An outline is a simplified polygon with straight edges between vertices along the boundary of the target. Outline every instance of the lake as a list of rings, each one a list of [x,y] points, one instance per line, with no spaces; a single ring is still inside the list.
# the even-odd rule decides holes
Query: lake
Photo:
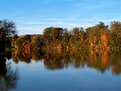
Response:
[[[86,57],[84,56],[79,55],[75,54],[78,56],[73,55],[61,54],[62,55],[56,54],[52,55],[52,54],[41,56],[32,56],[28,59],[24,58],[18,58],[12,55],[6,54],[5,56],[1,55],[0,58],[2,60],[0,64],[0,91],[121,91],[121,56],[119,55],[109,55],[107,54],[99,56],[99,55],[94,56],[96,55],[91,56],[87,55]],[[2,63],[3,60],[6,63]]]

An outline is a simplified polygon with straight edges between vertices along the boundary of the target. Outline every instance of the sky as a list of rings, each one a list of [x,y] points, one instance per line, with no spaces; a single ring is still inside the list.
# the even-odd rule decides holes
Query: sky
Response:
[[[121,0],[0,0],[0,19],[7,19],[11,21],[15,22],[18,33],[18,35],[29,34],[42,34],[44,29],[47,27],[59,27],[71,29],[75,27],[82,27],[86,28],[90,26],[92,26],[102,21],[106,24],[110,24],[111,21],[121,21]]]

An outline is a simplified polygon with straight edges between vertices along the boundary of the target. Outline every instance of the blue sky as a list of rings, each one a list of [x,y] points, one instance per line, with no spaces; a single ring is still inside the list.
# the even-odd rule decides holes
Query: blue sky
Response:
[[[8,19],[15,22],[17,27],[18,33],[19,35],[26,34],[35,34],[42,33],[44,28],[53,26],[57,27],[61,27],[70,29],[74,27],[82,27],[87,28],[85,27],[91,26],[98,23],[98,22],[103,21],[104,23],[109,24],[110,21],[121,21],[121,0],[0,0],[0,19]]]

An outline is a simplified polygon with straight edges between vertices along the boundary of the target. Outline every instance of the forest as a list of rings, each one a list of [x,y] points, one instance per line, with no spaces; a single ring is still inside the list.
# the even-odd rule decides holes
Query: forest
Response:
[[[57,69],[61,69],[70,65],[70,64],[77,68],[86,66],[97,69],[98,70],[102,73],[107,69],[111,67],[113,74],[119,74],[121,73],[120,64],[120,58],[117,56],[121,54],[121,22],[115,21],[111,22],[110,25],[106,25],[102,22],[93,26],[89,27],[85,29],[82,27],[78,28],[76,27],[71,30],[66,29],[68,28],[53,27],[49,27],[44,29],[42,34],[24,35],[18,36],[16,31],[16,27],[14,22],[6,20],[0,20],[0,56],[3,57],[3,56],[7,58],[7,59],[11,59],[12,58],[14,62],[18,63],[19,61],[23,61],[27,63],[31,63],[31,59],[37,61],[44,59],[44,64],[47,69],[51,69],[52,70]],[[117,61],[113,60],[116,59]]]
[[[76,27],[71,30],[66,29],[68,28],[53,27],[49,27],[43,30],[43,34],[27,35],[18,36],[16,33],[10,40],[11,42],[11,48],[15,48],[13,49],[18,50],[25,51],[23,52],[27,55],[36,50],[37,51],[56,51],[54,50],[63,51],[77,51],[77,50],[81,52],[87,52],[91,54],[93,54],[93,52],[99,53],[99,54],[104,52],[113,53],[120,53],[121,51],[121,22],[115,21],[114,21],[110,23],[110,26],[106,25],[102,22],[93,26],[89,27],[85,29],[82,27],[78,28]]]
[[[83,52],[87,52],[93,54],[93,52],[100,53],[98,54],[105,52],[105,51],[109,53],[120,53],[121,51],[121,22],[117,21],[114,21],[109,24],[111,25],[106,25],[102,22],[98,22],[100,23],[93,26],[91,26],[85,29],[82,27],[78,28],[76,27],[71,30],[66,29],[68,28],[53,27],[49,27],[44,29],[42,34],[25,35],[19,36],[16,33],[16,28],[15,23],[7,20],[0,20],[0,51],[3,51],[7,49],[10,49],[22,51],[27,55],[36,50],[37,51],[52,51],[56,50],[61,51],[75,51],[77,50]]]

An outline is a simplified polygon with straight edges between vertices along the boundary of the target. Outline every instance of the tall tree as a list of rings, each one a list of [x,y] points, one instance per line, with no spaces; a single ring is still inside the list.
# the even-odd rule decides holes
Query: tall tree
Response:
[[[119,51],[120,53],[121,49],[121,22],[115,21],[113,22],[111,22],[110,28],[111,32],[110,35],[110,41],[113,51]]]
[[[15,23],[11,21],[5,20],[0,20],[0,47],[1,51],[4,51],[5,50],[5,46],[7,43],[9,39],[9,37],[13,36],[16,32],[16,30]]]
[[[8,37],[9,37],[15,34],[16,32],[16,27],[14,22],[6,20],[0,20],[0,37],[5,37],[3,38]]]

